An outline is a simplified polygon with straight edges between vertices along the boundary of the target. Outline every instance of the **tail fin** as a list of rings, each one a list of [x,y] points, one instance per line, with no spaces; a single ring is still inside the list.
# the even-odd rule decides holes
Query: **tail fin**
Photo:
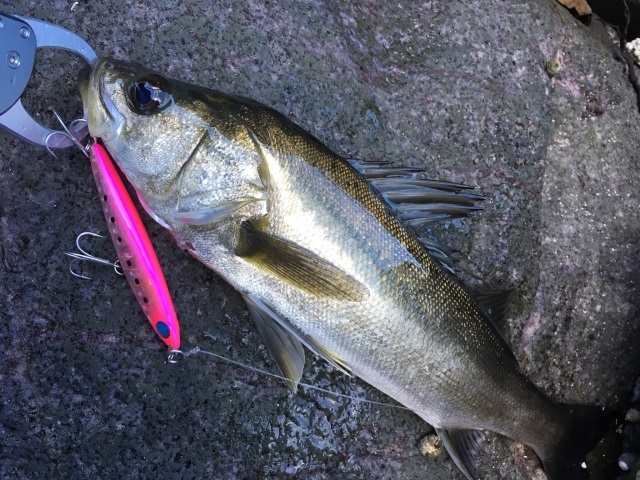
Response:
[[[599,442],[604,436],[609,426],[609,422],[613,417],[612,413],[602,407],[579,405],[562,405],[563,414],[569,417],[567,434],[559,441],[556,450],[552,456],[543,460],[544,470],[549,480],[588,480],[589,476],[586,464],[586,456]]]

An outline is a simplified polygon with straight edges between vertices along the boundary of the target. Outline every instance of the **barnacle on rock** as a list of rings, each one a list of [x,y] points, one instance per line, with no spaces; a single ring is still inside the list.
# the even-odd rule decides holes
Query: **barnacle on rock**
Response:
[[[640,423],[640,411],[636,409],[632,408],[633,409],[628,410],[625,416],[625,421],[632,423]]]
[[[422,455],[429,458],[434,458],[440,455],[443,449],[443,445],[441,439],[435,434],[429,434],[421,439],[418,445],[419,450]]]
[[[630,42],[627,42],[625,46],[627,50],[633,57],[635,62],[639,65],[640,65],[640,38],[638,38]]]
[[[546,66],[546,70],[549,76],[552,77],[556,75],[562,68],[562,64],[559,58],[555,57],[547,61]]]

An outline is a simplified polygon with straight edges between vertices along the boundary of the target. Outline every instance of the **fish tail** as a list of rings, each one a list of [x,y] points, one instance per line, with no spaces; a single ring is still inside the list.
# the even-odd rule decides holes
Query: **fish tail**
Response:
[[[613,416],[612,412],[602,407],[583,405],[560,405],[562,412],[568,420],[568,426],[567,433],[560,439],[551,455],[546,458],[542,458],[545,472],[549,480],[588,480],[589,476],[586,463],[586,455],[596,447],[607,431],[611,420]]]

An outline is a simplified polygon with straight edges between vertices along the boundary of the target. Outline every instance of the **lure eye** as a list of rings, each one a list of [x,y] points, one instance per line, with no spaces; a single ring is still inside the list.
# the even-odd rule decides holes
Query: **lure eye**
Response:
[[[128,89],[127,96],[129,107],[136,113],[146,115],[152,114],[161,111],[172,103],[172,97],[170,91],[170,85],[167,80],[157,75],[150,75],[141,79],[131,83]]]

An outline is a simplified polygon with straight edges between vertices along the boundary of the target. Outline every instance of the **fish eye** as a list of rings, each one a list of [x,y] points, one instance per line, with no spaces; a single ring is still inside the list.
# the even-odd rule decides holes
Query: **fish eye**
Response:
[[[138,80],[132,82],[127,89],[127,98],[129,106],[135,113],[146,115],[152,114],[161,111],[172,103],[172,97],[170,91],[170,83],[165,79],[157,75],[149,75]]]

